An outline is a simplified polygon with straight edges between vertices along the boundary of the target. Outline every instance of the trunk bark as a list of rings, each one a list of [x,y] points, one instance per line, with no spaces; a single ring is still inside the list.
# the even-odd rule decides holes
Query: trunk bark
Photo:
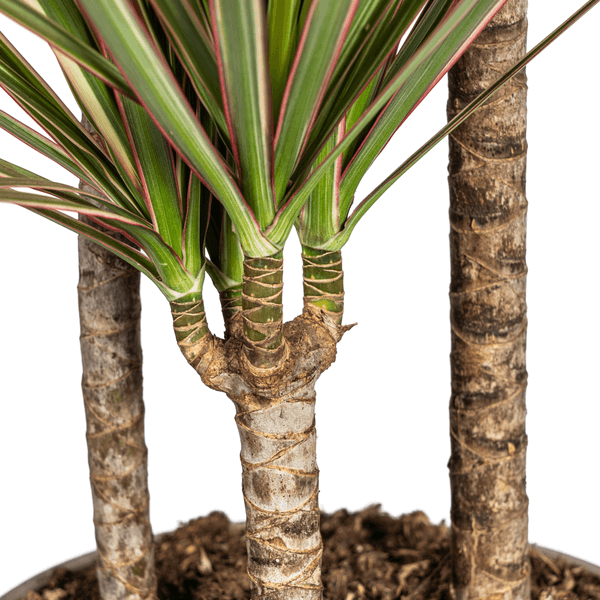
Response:
[[[450,461],[453,580],[457,599],[528,599],[530,595],[527,526],[528,499],[525,488],[525,460],[526,452],[525,413],[526,277],[525,248],[527,203],[525,193],[526,143],[526,79],[523,72],[511,81],[451,135],[449,175],[450,194],[451,300],[452,349],[451,354],[452,392],[450,404],[451,457]],[[449,73],[449,119],[526,53],[526,0],[509,0]]]
[[[176,336],[181,350],[209,387],[225,392],[236,406],[236,422],[241,440],[242,488],[245,503],[249,575],[252,582],[252,596],[296,600],[318,600],[322,598],[321,568],[322,546],[319,524],[318,493],[318,470],[316,462],[315,384],[319,376],[335,359],[335,347],[347,328],[339,325],[343,295],[340,253],[320,253],[322,265],[311,258],[311,272],[308,278],[321,280],[317,287],[335,285],[335,293],[323,292],[326,302],[336,301],[335,319],[317,302],[307,299],[303,314],[289,323],[282,324],[282,261],[280,257],[245,259],[241,322],[225,342],[208,332],[201,296],[182,298],[171,304]]]
[[[83,371],[82,388],[86,415],[88,451],[98,557],[97,571],[101,598],[105,600],[144,600],[156,598],[156,582],[152,531],[149,519],[149,495],[147,481],[147,450],[144,438],[144,408],[142,390],[142,354],[140,336],[140,273],[115,255],[80,235],[79,240],[79,280],[78,291],[81,332],[80,339]],[[84,124],[92,131],[85,119]]]
[[[246,511],[246,531],[248,555],[248,573],[252,582],[252,596],[308,600],[322,598],[321,569],[322,546],[318,500],[319,481],[316,460],[316,434],[314,410],[316,397],[314,387],[316,380],[314,375],[301,384],[295,380],[288,390],[276,385],[247,397],[235,399],[236,419],[241,442],[242,488]]]

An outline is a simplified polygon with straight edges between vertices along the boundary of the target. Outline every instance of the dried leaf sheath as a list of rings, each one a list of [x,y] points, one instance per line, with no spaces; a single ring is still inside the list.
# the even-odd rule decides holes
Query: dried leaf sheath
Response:
[[[527,200],[525,194],[526,140],[526,79],[521,73],[451,135],[450,141],[451,301],[452,339],[452,393],[450,412],[452,456],[449,464],[451,481],[454,583],[457,598],[530,598],[527,553],[527,497],[525,489],[525,391],[527,376],[525,365],[526,321],[525,285],[526,281],[525,246]],[[525,53],[526,1],[510,0],[450,72],[449,118],[456,113]]]

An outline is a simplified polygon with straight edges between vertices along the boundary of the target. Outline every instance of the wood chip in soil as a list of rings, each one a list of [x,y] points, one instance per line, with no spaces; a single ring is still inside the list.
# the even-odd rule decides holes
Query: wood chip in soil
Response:
[[[377,504],[355,513],[340,510],[330,515],[323,514],[321,525],[324,543],[323,566],[324,596],[329,600],[450,600],[449,530],[445,524],[433,525],[423,512],[418,512],[394,518],[381,511]],[[250,597],[250,583],[246,571],[246,548],[243,525],[231,523],[223,513],[215,512],[182,525],[176,531],[164,535],[156,546],[159,600],[240,600]],[[532,548],[532,600],[600,600],[600,580],[580,567],[572,567],[559,560],[555,561],[541,555]],[[25,600],[100,600],[94,566],[78,573],[57,569],[48,585],[36,592],[29,592]]]

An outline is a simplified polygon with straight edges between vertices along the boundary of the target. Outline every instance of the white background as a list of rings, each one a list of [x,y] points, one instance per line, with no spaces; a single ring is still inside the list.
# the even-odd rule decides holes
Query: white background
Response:
[[[444,141],[375,205],[345,249],[346,321],[360,323],[341,341],[337,361],[318,383],[317,425],[322,509],[357,509],[378,501],[393,516],[421,508],[436,522],[449,517],[450,496],[447,469],[450,336],[448,290],[449,283],[447,145]],[[528,435],[528,492],[530,500],[530,540],[600,564],[599,462],[600,456],[598,375],[600,323],[598,308],[599,137],[597,32],[600,20],[598,7],[528,67],[529,86],[528,233]],[[76,288],[78,273],[75,235],[19,207],[0,206],[0,385],[0,595],[41,570],[95,548],[80,383],[79,331]],[[143,334],[147,445],[149,449],[151,516],[155,533],[175,528],[178,523],[220,508],[233,520],[243,520],[238,439],[230,401],[204,387],[177,350],[167,303],[150,282],[143,280]],[[390,144],[360,189],[360,198],[445,123],[446,82],[444,80],[403,127],[395,142]],[[1,18],[0,28],[67,99],[69,92],[47,47]],[[530,48],[579,6],[579,1],[552,2],[530,1]],[[52,179],[76,185],[75,179],[1,133],[0,156]],[[298,243],[292,238],[286,248],[285,319],[291,319],[301,311],[301,272]],[[210,325],[217,334],[223,331],[215,292],[206,290]],[[16,113],[2,94],[0,108]]]

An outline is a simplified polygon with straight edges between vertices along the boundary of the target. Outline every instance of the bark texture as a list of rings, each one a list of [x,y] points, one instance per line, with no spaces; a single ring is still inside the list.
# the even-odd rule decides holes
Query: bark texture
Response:
[[[225,342],[208,332],[201,300],[197,297],[182,298],[171,303],[175,331],[181,350],[209,387],[226,393],[236,406],[236,421],[241,441],[242,487],[246,510],[246,527],[248,554],[248,571],[252,584],[252,597],[316,600],[322,598],[321,569],[322,544],[319,526],[318,493],[318,470],[316,462],[315,384],[319,376],[335,359],[336,345],[348,327],[340,327],[321,307],[307,302],[302,315],[284,325],[281,320],[282,262],[276,259],[245,259],[243,290],[243,311],[232,319],[238,322]]]
[[[451,304],[452,348],[451,357],[452,389],[450,419],[452,456],[450,460],[453,584],[457,599],[526,599],[530,597],[527,527],[528,500],[525,488],[525,461],[527,440],[525,430],[526,263],[525,252],[527,202],[525,195],[526,142],[526,79],[523,71],[450,136],[450,190]],[[451,118],[526,53],[526,0],[509,0],[450,72],[448,117]]]
[[[149,519],[149,496],[147,480],[147,450],[144,438],[144,410],[142,380],[142,355],[140,335],[140,272],[96,243],[79,236],[79,278],[78,292],[81,333],[80,340],[83,370],[82,387],[86,415],[88,451],[98,557],[97,571],[101,597],[105,600],[140,600],[156,598],[156,584],[152,530]]]

